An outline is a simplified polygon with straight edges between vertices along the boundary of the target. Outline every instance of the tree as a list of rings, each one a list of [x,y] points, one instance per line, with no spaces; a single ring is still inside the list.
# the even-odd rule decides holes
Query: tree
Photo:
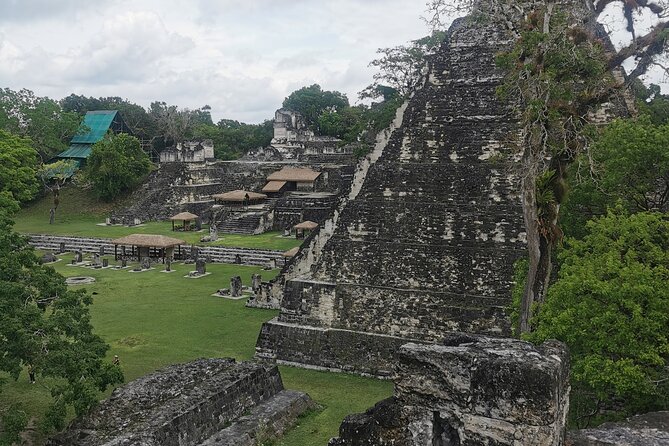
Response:
[[[37,97],[32,91],[25,89],[14,91],[7,88],[0,90],[0,128],[16,135],[30,138],[32,146],[45,161],[55,154],[66,149],[68,143],[79,127],[79,118],[77,114],[63,111],[57,101],[44,97]]]
[[[42,181],[46,190],[50,191],[53,197],[53,206],[50,210],[49,224],[54,224],[58,207],[60,203],[60,190],[65,184],[74,174],[78,168],[78,164],[73,160],[60,159],[51,163],[42,165],[38,171],[37,175]]]
[[[36,172],[37,168],[37,152],[32,148],[30,139],[16,136],[0,129],[0,191],[6,191],[12,194],[13,198],[18,201],[27,201],[33,198],[37,192],[39,186],[37,182]]]
[[[608,411],[631,413],[669,408],[669,221],[659,213],[641,213],[630,215],[618,210],[588,223],[588,235],[581,241],[570,238],[560,256],[561,265],[558,280],[549,290],[547,298],[534,321],[537,329],[527,338],[538,343],[551,338],[559,339],[568,345],[571,357],[572,403],[570,414],[573,421],[582,426]]]
[[[314,84],[308,87],[304,87],[291,93],[288,97],[284,99],[282,106],[286,109],[301,113],[304,116],[307,123],[313,130],[319,131],[318,124],[318,118],[325,110],[337,111],[345,107],[349,106],[349,101],[345,94],[335,91],[326,91],[322,90],[320,85]]]
[[[322,112],[318,118],[318,125],[321,135],[335,137],[341,139],[347,143],[355,142],[360,136],[366,128],[366,124],[365,116],[367,109],[363,106],[358,106],[354,107],[344,107],[339,110],[326,110]]]
[[[109,386],[124,381],[120,368],[104,361],[105,354],[109,347],[101,338],[93,333],[88,307],[93,301],[84,291],[73,291],[68,289],[63,277],[55,272],[51,267],[40,264],[33,250],[22,236],[12,230],[12,216],[18,209],[18,203],[7,190],[0,192],[0,341],[0,369],[16,381],[24,368],[32,367],[37,376],[52,378],[41,385],[49,385],[53,401],[46,415],[45,426],[57,429],[63,429],[68,408],[73,408],[77,416],[84,413],[98,402],[99,393]],[[18,433],[25,428],[27,420],[20,406],[13,406],[2,410],[4,440],[10,443],[18,438]]]
[[[518,170],[522,175],[523,210],[528,238],[528,276],[521,309],[520,328],[522,332],[528,331],[532,310],[544,300],[550,279],[552,250],[562,234],[557,224],[567,168],[580,153],[587,153],[590,144],[589,125],[604,103],[615,104],[624,109],[629,105],[624,96],[625,90],[650,67],[659,64],[659,56],[664,52],[669,22],[661,20],[642,34],[637,30],[648,29],[646,17],[649,13],[657,18],[664,14],[666,2],[607,0],[581,2],[488,0],[431,0],[428,4],[430,25],[441,27],[445,17],[469,11],[472,19],[494,24],[506,32],[514,43],[511,50],[500,58],[500,65],[508,72],[501,96],[516,103],[522,112],[521,125],[522,140],[519,149],[522,155]],[[605,28],[597,21],[607,7],[613,4],[620,6],[626,26],[633,39],[618,51],[609,43]],[[636,59],[637,65],[626,78],[622,73],[621,63],[630,58]]]
[[[655,125],[649,115],[643,115],[638,119],[616,120],[606,127],[595,138],[588,155],[591,162],[582,155],[569,171],[572,185],[565,207],[562,211],[561,221],[567,232],[575,236],[581,235],[586,220],[606,213],[606,207],[618,203],[631,213],[647,211],[660,212],[669,212],[669,124]]]
[[[196,139],[211,139],[214,143],[215,156],[219,159],[237,159],[249,150],[261,147],[267,147],[270,143],[273,136],[273,121],[267,120],[260,124],[251,124],[241,123],[235,120],[223,119],[215,125],[201,124],[195,127],[193,131],[193,137]]]
[[[405,98],[416,88],[420,80],[429,55],[433,54],[443,41],[446,33],[435,29],[432,34],[410,42],[410,45],[401,45],[390,48],[381,48],[376,50],[380,57],[370,62],[369,66],[378,68],[379,72],[373,75],[374,83],[364,89],[360,94],[360,98],[377,98],[382,95],[387,101],[388,88],[398,93]]]
[[[142,150],[138,139],[125,133],[116,135],[109,135],[94,145],[85,170],[85,175],[92,184],[94,192],[102,199],[110,201],[131,190],[141,183],[151,169],[151,163],[146,153]]]

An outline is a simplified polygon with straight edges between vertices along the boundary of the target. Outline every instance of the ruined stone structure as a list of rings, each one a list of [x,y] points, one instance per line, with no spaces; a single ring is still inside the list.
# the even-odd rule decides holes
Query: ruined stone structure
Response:
[[[275,112],[274,127],[274,136],[271,142],[271,147],[277,151],[283,159],[299,159],[303,160],[326,159],[330,156],[343,156],[347,158],[352,158],[353,149],[349,146],[340,147],[338,138],[317,135],[308,128],[305,118],[300,113],[285,109],[280,109]]]
[[[363,414],[348,415],[341,426],[339,438],[331,440],[330,446],[397,446],[450,445],[467,446],[490,445],[559,446],[563,444],[569,394],[569,361],[565,346],[557,341],[549,341],[538,347],[518,340],[466,335],[450,335],[439,345],[407,344],[401,347],[398,357],[394,395]]]
[[[512,108],[501,103],[495,93],[504,76],[495,66],[495,55],[510,42],[504,31],[490,22],[462,20],[456,21],[441,49],[431,61],[424,84],[398,112],[395,129],[386,140],[381,137],[368,161],[359,166],[346,204],[330,223],[326,223],[284,283],[280,316],[264,325],[257,346],[257,357],[309,366],[389,376],[394,353],[407,341],[440,343],[446,333],[456,331],[504,336],[510,334],[510,323],[505,312],[511,301],[512,271],[514,261],[525,255],[525,235],[518,183],[510,167],[513,160],[513,142],[518,136],[516,116]]]
[[[201,163],[208,161],[213,161],[215,157],[214,152],[214,145],[212,140],[204,140],[202,141],[186,141],[178,143],[175,147],[166,149],[160,152],[160,163],[172,162]]]
[[[179,212],[186,211],[199,215],[206,223],[211,219],[214,203],[213,195],[235,190],[260,191],[267,183],[267,177],[285,167],[308,167],[323,173],[318,192],[326,192],[338,196],[347,191],[350,186],[354,166],[343,164],[308,164],[289,162],[220,161],[211,163],[162,163],[159,169],[151,173],[143,186],[132,195],[130,207],[113,213],[110,219],[110,223],[132,224],[137,218],[141,222],[166,219]],[[251,227],[250,234],[263,224],[269,229],[274,227],[273,213],[275,204],[271,200],[249,223]],[[218,223],[226,220],[226,215],[219,215]],[[259,215],[264,214],[268,217],[261,221]],[[224,233],[226,228],[221,226],[220,230]],[[291,220],[281,217],[280,221]]]
[[[284,390],[278,369],[249,362],[237,363],[232,359],[202,359],[186,364],[173,365],[115,389],[111,396],[87,415],[74,421],[66,431],[47,442],[48,446],[109,446],[114,445],[141,446],[252,446],[280,435],[294,424],[300,414],[315,405],[307,395],[300,392]]]
[[[623,421],[605,423],[595,428],[578,430],[569,432],[565,444],[570,446],[669,446],[669,411],[660,411],[631,417]]]

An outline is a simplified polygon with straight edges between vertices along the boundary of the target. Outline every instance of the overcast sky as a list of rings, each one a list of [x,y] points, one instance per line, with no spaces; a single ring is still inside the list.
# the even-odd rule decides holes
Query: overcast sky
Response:
[[[419,17],[424,14],[425,0],[190,0],[113,0],[104,2],[88,0],[0,0],[0,87],[32,89],[37,95],[59,99],[72,93],[94,96],[119,96],[146,107],[155,99],[193,109],[210,104],[214,120],[229,118],[247,122],[258,122],[270,117],[289,93],[303,86],[318,83],[325,89],[343,91],[353,103],[362,88],[371,83],[373,70],[367,66],[378,48],[398,45],[427,34],[429,30]]]

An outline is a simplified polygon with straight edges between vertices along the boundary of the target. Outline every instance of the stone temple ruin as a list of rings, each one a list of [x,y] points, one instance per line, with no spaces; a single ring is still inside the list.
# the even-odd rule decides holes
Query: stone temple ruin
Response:
[[[495,93],[504,76],[495,65],[495,56],[505,44],[504,30],[462,19],[453,26],[439,54],[431,60],[425,83],[398,112],[395,130],[376,145],[368,167],[362,166],[355,175],[349,198],[340,211],[303,250],[314,254],[302,256],[283,286],[280,316],[264,325],[257,344],[257,357],[293,364],[385,376],[391,375],[393,359],[400,346],[408,342],[440,343],[448,333],[457,331],[501,336],[510,335],[510,323],[505,310],[511,304],[512,264],[525,253],[525,236],[518,182],[510,168],[513,156],[512,141],[518,133],[515,111],[498,100]]]
[[[275,126],[275,137],[272,146],[249,152],[242,160],[228,161],[215,161],[212,141],[188,141],[161,152],[159,169],[152,173],[143,187],[134,194],[131,206],[110,216],[110,223],[132,224],[138,221],[164,220],[180,212],[188,212],[201,216],[202,222],[216,225],[219,233],[256,234],[271,230],[281,231],[305,220],[324,221],[331,217],[340,197],[348,192],[355,167],[356,160],[350,149],[339,148],[337,139],[315,135],[303,126],[303,118],[297,113],[279,109]],[[267,199],[243,206],[217,202],[214,197],[237,191],[267,194]],[[307,183],[302,182],[303,172],[312,172],[316,177]],[[292,120],[297,128],[293,128],[286,120]]]
[[[285,159],[297,159],[314,155],[330,154],[331,155],[351,155],[353,149],[349,146],[339,147],[339,139],[332,137],[315,135],[313,131],[308,128],[305,118],[300,113],[285,109],[280,109],[275,112],[274,129],[274,136],[271,142],[271,146]]]
[[[164,149],[166,150],[161,151],[159,157],[160,163],[175,162],[193,163],[196,162],[202,163],[208,161],[213,161],[215,158],[213,141],[209,140],[205,140],[201,141],[186,141],[177,143],[175,147]]]

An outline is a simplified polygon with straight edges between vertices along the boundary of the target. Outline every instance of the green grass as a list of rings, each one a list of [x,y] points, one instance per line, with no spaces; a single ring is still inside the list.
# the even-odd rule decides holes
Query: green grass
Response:
[[[239,360],[247,360],[253,356],[255,344],[261,324],[275,316],[277,311],[244,308],[244,300],[234,301],[210,296],[216,289],[228,286],[231,275],[241,275],[244,284],[249,284],[251,274],[261,273],[264,280],[270,279],[277,271],[263,271],[258,268],[223,264],[209,264],[206,269],[213,274],[199,279],[190,279],[183,277],[194,266],[177,264],[173,265],[174,273],[162,273],[159,268],[147,272],[131,273],[126,270],[94,270],[68,266],[71,255],[53,266],[65,276],[83,275],[96,277],[97,283],[82,287],[95,294],[91,312],[95,331],[111,345],[108,357],[119,355],[127,382],[169,364],[187,361],[202,357],[233,357]],[[392,383],[350,375],[329,373],[286,367],[280,367],[285,387],[305,391],[324,408],[305,416],[278,444],[289,446],[325,445],[329,438],[337,434],[339,424],[347,414],[364,410],[392,393]],[[0,407],[14,401],[22,401],[33,416],[42,413],[49,402],[48,382],[39,380],[37,384],[30,385],[24,372],[18,382],[10,381],[0,395]]]
[[[303,240],[297,240],[293,237],[284,237],[278,232],[270,232],[258,235],[220,234],[219,241],[204,244],[199,241],[201,237],[208,234],[207,226],[202,232],[173,232],[171,221],[149,222],[137,227],[113,226],[98,226],[103,223],[115,206],[122,207],[126,202],[111,204],[98,201],[88,190],[70,186],[62,189],[60,203],[54,225],[49,224],[49,211],[52,206],[52,196],[40,198],[22,209],[15,219],[15,230],[24,233],[32,233],[92,237],[115,238],[136,233],[165,235],[180,238],[190,244],[265,249],[286,251],[300,245]]]

